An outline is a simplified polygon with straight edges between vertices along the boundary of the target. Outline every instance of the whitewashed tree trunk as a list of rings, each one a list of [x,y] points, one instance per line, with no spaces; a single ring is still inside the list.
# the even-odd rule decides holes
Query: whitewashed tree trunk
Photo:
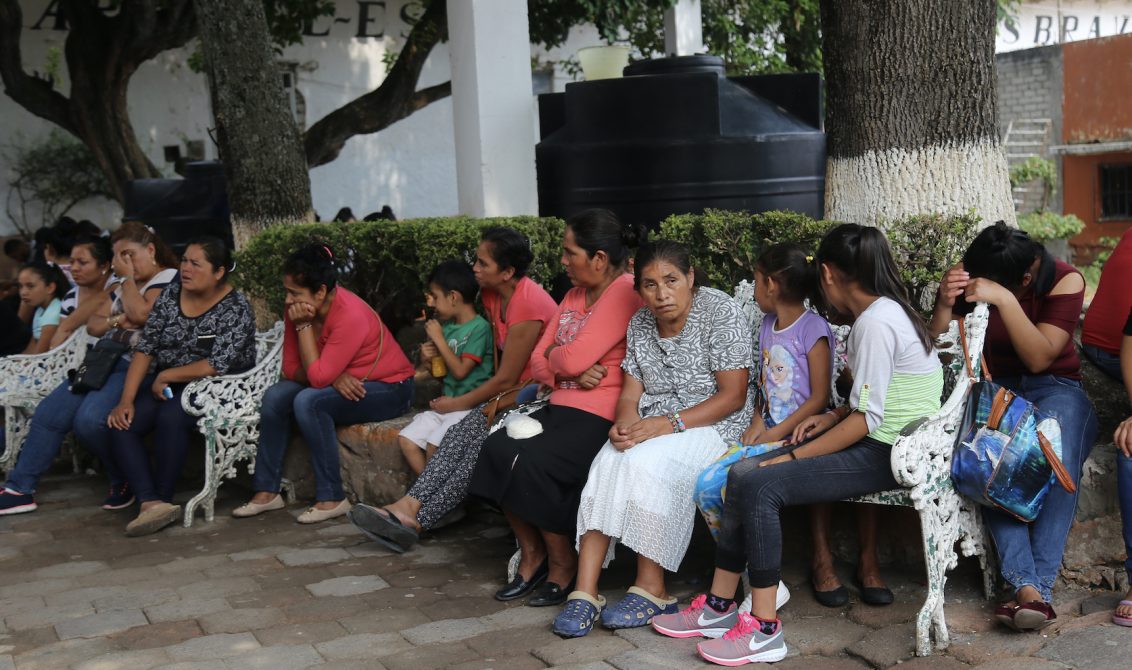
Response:
[[[827,114],[828,156],[825,204],[825,218],[874,225],[913,214],[977,212],[985,226],[1001,219],[1015,225],[1006,158],[998,135],[994,65],[995,0],[822,0],[823,59],[827,81]]]
[[[207,68],[218,143],[226,175],[234,238],[237,250],[243,248],[255,234],[272,225],[284,223],[299,223],[313,220],[309,175],[299,131],[285,103],[281,76],[272,51],[263,2],[259,0],[194,0],[200,27],[201,49]]]

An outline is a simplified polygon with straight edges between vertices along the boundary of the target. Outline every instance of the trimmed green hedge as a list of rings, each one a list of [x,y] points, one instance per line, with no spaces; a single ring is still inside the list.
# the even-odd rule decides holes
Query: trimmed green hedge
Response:
[[[817,220],[799,213],[776,211],[757,213],[708,209],[701,215],[673,215],[661,223],[661,236],[688,244],[692,248],[694,265],[709,285],[730,292],[742,279],[752,279],[757,258],[765,247],[778,242],[794,242],[815,250],[823,235],[838,223],[833,221]],[[934,294],[936,284],[944,271],[957,261],[978,230],[979,218],[973,214],[952,216],[925,214],[888,222],[884,226],[903,280],[911,291],[913,300],[922,305]]]
[[[235,282],[250,295],[263,299],[276,314],[281,313],[283,294],[280,271],[283,261],[294,250],[315,240],[328,244],[341,257],[342,284],[364,298],[379,311],[395,330],[417,318],[423,305],[424,280],[438,262],[462,257],[471,262],[482,228],[497,225],[513,227],[530,237],[535,257],[529,275],[548,288],[560,270],[561,242],[565,223],[558,218],[514,217],[483,219],[453,217],[408,220],[276,226],[260,234],[239,255]],[[753,213],[710,209],[699,215],[672,215],[661,223],[659,236],[687,243],[692,248],[694,265],[705,282],[730,293],[740,281],[753,278],[755,262],[764,247],[777,242],[795,242],[812,249],[836,222],[816,220],[801,214],[777,211]],[[930,214],[893,221],[885,225],[902,277],[920,305],[931,299],[940,275],[957,261],[979,227],[976,215],[947,216]]]
[[[256,236],[246,248],[238,254],[235,282],[250,295],[263,299],[276,314],[282,313],[283,293],[280,270],[286,257],[295,250],[313,241],[320,241],[330,246],[339,257],[342,285],[361,296],[378,310],[394,329],[409,323],[419,314],[424,304],[424,280],[439,261],[462,257],[471,263],[482,229],[492,226],[509,226],[522,232],[530,238],[535,258],[529,271],[531,277],[547,286],[559,270],[564,222],[559,219],[528,216],[479,219],[467,217],[435,218],[388,221],[286,225],[273,227]]]

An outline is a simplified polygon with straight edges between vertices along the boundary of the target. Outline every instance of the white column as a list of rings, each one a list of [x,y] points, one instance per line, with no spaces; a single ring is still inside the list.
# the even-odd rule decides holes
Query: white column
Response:
[[[675,5],[665,11],[665,54],[679,56],[696,54],[704,52],[701,4],[699,0],[678,0]]]
[[[459,209],[462,214],[478,217],[536,214],[538,207],[535,165],[536,122],[530,63],[530,42],[526,0],[458,0],[447,2]]]

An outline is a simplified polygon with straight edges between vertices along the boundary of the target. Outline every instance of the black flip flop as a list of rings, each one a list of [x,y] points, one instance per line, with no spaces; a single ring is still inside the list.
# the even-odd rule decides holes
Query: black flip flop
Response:
[[[419,536],[417,532],[406,526],[392,513],[380,508],[360,504],[355,506],[346,514],[351,523],[368,537],[378,543],[398,553],[403,553],[417,543]]]

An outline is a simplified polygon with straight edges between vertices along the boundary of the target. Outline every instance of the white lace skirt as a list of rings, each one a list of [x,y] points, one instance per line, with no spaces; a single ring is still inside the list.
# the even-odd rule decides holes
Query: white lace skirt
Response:
[[[581,498],[578,516],[578,540],[588,530],[596,530],[612,538],[603,568],[611,561],[618,541],[670,571],[676,571],[685,553],[691,537],[696,512],[693,496],[696,480],[702,470],[723,454],[727,446],[714,428],[694,428],[681,433],[654,438],[624,451],[617,451],[608,441],[593,461]]]

